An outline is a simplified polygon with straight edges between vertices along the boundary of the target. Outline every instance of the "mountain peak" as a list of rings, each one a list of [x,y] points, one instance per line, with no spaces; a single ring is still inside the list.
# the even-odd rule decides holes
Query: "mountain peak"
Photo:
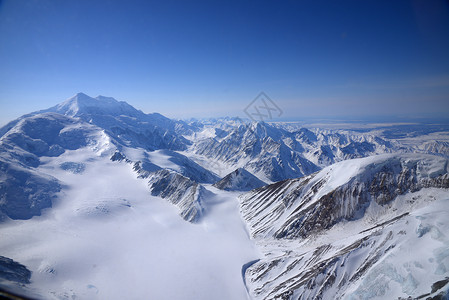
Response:
[[[116,115],[127,114],[132,116],[136,115],[137,110],[133,107],[125,102],[117,100],[111,97],[102,96],[100,95],[94,98],[84,93],[80,92],[70,98],[56,106],[49,109],[49,111],[53,111],[65,115],[72,117],[79,116],[85,114],[91,115],[92,114],[103,114]]]
[[[95,101],[104,100],[98,98],[103,96],[99,96],[96,98],[94,98],[84,93],[80,92],[78,93],[77,93],[73,96],[67,99],[67,100],[60,104],[61,105],[71,102],[71,103],[76,102],[79,104],[89,105],[91,103],[95,103]]]
[[[76,97],[77,98],[85,98],[85,97],[89,98],[91,97],[86,94],[82,92],[79,92],[75,94],[72,98]]]
[[[63,103],[76,101],[83,104],[87,105],[96,103],[100,102],[111,103],[117,103],[120,101],[118,101],[112,97],[110,97],[99,95],[95,98],[88,95],[82,92],[80,92],[63,102]]]
[[[96,97],[92,99],[97,99],[95,100],[111,103],[115,103],[120,102],[115,99],[116,98],[110,97],[105,96],[99,95]]]
[[[70,98],[55,107],[56,111],[65,115],[71,116],[72,117],[77,115],[83,107],[91,106],[94,105],[97,100],[81,92],[79,92]]]
[[[216,187],[216,188],[229,191],[247,191],[264,186],[265,183],[249,172],[243,168],[238,168],[232,172],[227,175],[222,179],[213,185]]]

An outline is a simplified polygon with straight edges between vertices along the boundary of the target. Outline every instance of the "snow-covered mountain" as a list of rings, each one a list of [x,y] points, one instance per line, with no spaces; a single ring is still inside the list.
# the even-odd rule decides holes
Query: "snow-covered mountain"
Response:
[[[272,182],[288,178],[293,178],[312,173],[320,169],[314,164],[294,151],[284,143],[283,138],[288,133],[274,128],[265,123],[251,123],[241,125],[226,132],[218,131],[218,135],[198,140],[194,142],[194,153],[216,160],[221,161],[232,167],[242,167],[249,171],[264,181]]]
[[[247,191],[264,186],[267,183],[265,183],[244,169],[243,168],[239,168],[225,176],[224,178],[214,184],[214,186],[218,188],[223,190],[236,191]]]
[[[447,140],[445,131],[422,140],[415,134],[406,141],[382,137],[374,130],[366,133],[346,130],[309,129],[287,125],[245,121],[238,118],[181,121],[169,119],[157,113],[146,114],[123,101],[101,96],[94,98],[80,93],[58,105],[22,116],[0,129],[0,288],[18,289],[37,299],[112,299],[135,298],[176,299],[386,299],[430,297],[448,294],[449,242],[445,234],[449,227],[448,194],[449,186]]]
[[[147,150],[165,149],[180,150],[184,150],[188,142],[174,132],[177,123],[157,113],[151,114],[146,114],[123,101],[118,101],[110,97],[99,96],[94,99],[82,93],[78,93],[77,95],[56,106],[44,111],[55,112],[66,116],[78,118],[88,123],[96,125],[104,130],[112,138],[121,145],[133,147],[141,147]]]
[[[181,136],[175,133],[175,128],[180,127],[182,123],[176,122],[157,113],[150,114],[146,114],[123,101],[118,101],[110,97],[99,96],[95,98],[90,97],[82,93],[79,93],[68,99],[59,105],[23,116],[9,123],[0,130],[0,134],[4,135],[8,131],[23,120],[38,115],[60,115],[99,127],[119,145],[134,147],[141,147],[148,150],[165,149],[180,150],[185,149],[189,142]]]
[[[260,246],[265,255],[246,270],[245,276],[247,285],[254,299],[394,299],[411,297],[418,299],[441,293],[445,295],[449,289],[446,266],[449,262],[449,239],[444,233],[449,227],[448,222],[444,221],[449,215],[449,174],[448,159],[432,156],[410,155],[385,155],[344,161],[330,166],[315,174],[303,178],[283,181],[254,190],[243,196],[241,200],[241,212],[250,232]]]
[[[185,137],[192,141],[191,151],[199,155],[222,162],[227,168],[234,169],[241,166],[262,180],[268,182],[274,182],[290,178],[295,178],[311,174],[324,167],[343,160],[368,156],[378,154],[397,152],[407,152],[411,150],[393,141],[388,141],[376,136],[339,131],[319,130],[315,132],[305,128],[290,131],[262,122],[248,123],[223,120],[211,124],[206,123],[193,134]]]
[[[220,179],[210,171],[205,169],[183,155],[172,150],[185,150],[189,142],[176,132],[177,123],[159,114],[145,114],[124,102],[120,102],[112,98],[99,96],[95,98],[80,93],[54,107],[27,115],[11,122],[0,130],[4,133],[0,140],[0,162],[2,166],[4,179],[0,186],[2,201],[0,205],[0,219],[5,216],[15,219],[27,219],[40,214],[42,209],[51,207],[53,199],[60,190],[60,182],[48,174],[43,174],[38,168],[41,164],[41,157],[57,157],[66,152],[87,147],[100,156],[113,156],[115,151],[120,150],[125,153],[130,152],[132,158],[138,157],[135,162],[142,162],[145,170],[153,172],[163,169],[171,170],[179,173],[194,184],[215,182]],[[173,203],[184,203],[174,197],[169,197]],[[28,189],[22,188],[26,182]]]
[[[449,156],[449,142],[441,141],[429,141],[420,145],[418,149],[422,150],[423,152],[428,153],[435,154],[447,157]]]
[[[28,219],[39,214],[43,208],[51,207],[52,201],[61,189],[61,183],[50,174],[45,174],[39,170],[42,157],[58,157],[66,151],[71,151],[85,147],[89,147],[99,153],[107,150],[110,146],[110,140],[101,129],[93,125],[81,122],[69,117],[54,113],[43,113],[29,116],[13,122],[14,126],[6,125],[10,130],[3,130],[7,133],[0,137],[0,158],[1,170],[0,197],[1,201],[0,208],[0,219],[7,217],[14,219]]]
[[[152,195],[161,197],[168,200],[179,207],[181,216],[187,221],[196,222],[200,219],[204,212],[203,202],[207,192],[203,186],[175,172],[171,172],[167,170],[162,170],[150,175],[149,182]]]

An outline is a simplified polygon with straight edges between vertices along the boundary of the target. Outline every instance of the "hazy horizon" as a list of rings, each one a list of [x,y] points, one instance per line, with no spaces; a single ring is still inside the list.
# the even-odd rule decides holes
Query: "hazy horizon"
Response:
[[[107,97],[111,97],[118,101],[123,101],[146,114],[159,113],[166,117],[177,120],[189,121],[196,120],[222,119],[227,118],[237,118],[248,121],[264,121],[270,123],[292,123],[308,125],[324,126],[329,125],[341,125],[350,128],[354,125],[361,125],[365,124],[372,128],[376,127],[423,124],[449,124],[449,117],[443,114],[441,116],[429,115],[358,115],[336,116],[322,116],[290,117],[286,117],[283,110],[280,116],[275,116],[264,118],[255,117],[251,119],[249,115],[245,113],[245,107],[239,112],[233,115],[203,115],[176,117],[156,111],[145,111],[129,102],[125,100],[115,98],[111,96],[100,95],[94,96],[85,94],[88,96],[94,98],[100,96]],[[59,104],[71,98],[69,97],[47,107],[41,107],[36,110],[32,110],[7,120],[0,120],[0,127],[6,126],[9,122],[25,115],[49,108]],[[78,92],[84,94],[83,92]]]

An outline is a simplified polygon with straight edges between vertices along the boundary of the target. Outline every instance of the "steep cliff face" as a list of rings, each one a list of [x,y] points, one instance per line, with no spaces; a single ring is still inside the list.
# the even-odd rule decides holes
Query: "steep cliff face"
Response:
[[[241,212],[251,234],[265,256],[246,270],[245,279],[251,295],[256,299],[394,299],[410,296],[414,298],[442,295],[446,295],[449,285],[446,279],[449,275],[449,240],[444,233],[449,227],[448,218],[449,182],[448,160],[437,156],[421,155],[383,155],[369,158],[350,160],[335,164],[319,172],[303,178],[283,181],[254,190],[241,197]],[[401,256],[406,251],[407,255]]]
[[[363,217],[366,209],[371,205],[386,206],[398,196],[410,192],[415,192],[423,188],[449,188],[448,163],[447,159],[432,156],[414,155],[406,155],[398,156],[384,155],[369,158],[346,161],[332,165],[315,174],[303,178],[283,181],[263,187],[245,196],[241,202],[243,217],[247,221],[254,236],[273,236],[277,238],[289,238],[306,237],[312,234],[317,234],[343,220],[349,221]]]
[[[200,219],[204,212],[204,208],[202,203],[204,196],[207,192],[203,186],[178,173],[167,170],[160,170],[149,175],[148,182],[152,195],[166,199],[178,207],[179,211],[181,217],[190,222],[196,222]]]
[[[204,208],[202,202],[204,197],[208,192],[201,184],[173,170],[168,169],[164,169],[148,161],[132,161],[120,152],[118,151],[113,154],[110,159],[116,162],[124,162],[131,165],[138,178],[146,180],[150,191],[151,195],[160,197],[167,200],[178,207],[180,216],[185,220],[194,223],[199,221],[204,212]],[[206,173],[206,178],[213,175]]]
[[[242,168],[238,168],[213,185],[219,189],[229,191],[247,191],[264,186],[266,184],[250,173]]]

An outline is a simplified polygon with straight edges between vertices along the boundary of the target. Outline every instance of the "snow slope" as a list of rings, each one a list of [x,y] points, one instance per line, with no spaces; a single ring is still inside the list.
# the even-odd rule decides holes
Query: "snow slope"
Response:
[[[103,129],[112,138],[119,144],[124,146],[139,147],[149,150],[165,149],[180,150],[185,149],[189,142],[175,132],[176,122],[173,121],[159,114],[146,114],[123,101],[118,101],[113,98],[109,97],[100,96],[93,98],[82,93],[79,93],[64,102],[54,107],[36,113],[49,112],[55,112],[69,117],[76,118],[88,123],[93,124]]]
[[[448,219],[448,171],[447,142],[433,141],[429,136],[423,146],[416,134],[406,145],[380,137],[373,131],[368,134],[347,131],[297,128],[289,129],[281,124],[251,123],[235,118],[195,121],[175,121],[158,114],[145,114],[125,102],[102,96],[94,98],[80,93],[57,106],[20,117],[0,129],[0,267],[11,273],[0,287],[18,287],[31,296],[44,299],[268,299],[279,297],[286,299],[396,299],[400,297],[433,297],[446,292],[449,266]],[[256,188],[239,199],[240,192]],[[439,155],[405,154],[407,152],[430,153]],[[442,132],[438,140],[446,141]]]
[[[251,233],[265,257],[247,269],[245,278],[253,299],[272,299],[278,297],[286,299],[389,299],[426,297],[433,293],[446,295],[449,290],[449,281],[445,281],[449,275],[449,239],[445,233],[449,227],[449,177],[448,160],[441,157],[417,154],[409,155],[385,155],[345,161],[333,165],[305,178],[283,181],[250,192],[241,198],[241,211]]]
[[[263,122],[247,123],[230,120],[219,120],[215,122],[203,122],[193,134],[184,136],[192,142],[189,151],[203,157],[209,158],[224,164],[226,169],[234,170],[240,167],[245,169],[265,182],[274,182],[290,178],[296,178],[313,173],[336,162],[353,158],[364,157],[372,155],[396,152],[408,152],[412,150],[396,142],[386,140],[374,135],[343,131],[318,130],[312,131],[305,128],[296,129],[289,131],[276,124],[268,124]]]
[[[0,138],[0,221],[6,217],[14,219],[27,219],[40,214],[43,208],[51,207],[52,201],[61,189],[61,183],[50,174],[43,174],[38,168],[43,157],[58,157],[66,151],[87,147],[99,155],[107,153],[111,147],[110,140],[101,129],[93,125],[78,122],[74,119],[53,113],[45,113],[22,118]]]
[[[8,220],[0,226],[0,253],[23,264],[32,271],[31,283],[27,288],[28,293],[40,295],[44,299],[213,299],[246,299],[246,292],[241,275],[241,265],[258,257],[258,253],[249,239],[238,213],[238,202],[235,194],[222,192],[212,187],[207,202],[207,213],[199,223],[194,225],[179,218],[176,208],[161,198],[150,196],[146,179],[137,179],[131,164],[121,164],[110,160],[108,156],[100,156],[89,148],[68,151],[55,158],[41,158],[40,172],[54,176],[64,185],[64,189],[51,209],[45,210],[41,216],[26,220]],[[83,172],[73,171],[81,168],[65,168],[68,162],[73,166],[84,166]]]
[[[9,217],[15,219],[27,219],[40,214],[42,208],[51,207],[52,201],[60,190],[60,184],[55,178],[42,174],[37,170],[43,157],[58,157],[67,151],[88,147],[99,155],[112,156],[115,151],[119,150],[133,158],[137,158],[134,166],[149,172],[156,172],[163,169],[174,171],[192,181],[191,186],[200,183],[213,183],[219,180],[216,175],[197,164],[187,157],[172,150],[185,149],[189,142],[175,132],[177,123],[158,114],[147,115],[124,102],[119,102],[112,98],[99,96],[95,99],[80,93],[61,104],[49,109],[29,114],[11,122],[0,130],[3,134],[0,139],[0,163],[2,169],[0,187],[0,220]],[[187,201],[180,201],[181,196],[165,195],[171,202],[180,206]],[[185,207],[181,207],[181,215],[185,216]],[[27,189],[22,188],[25,184],[29,185]],[[74,168],[68,164],[66,168]],[[196,217],[188,217],[190,221]],[[189,204],[194,200],[188,199]]]

